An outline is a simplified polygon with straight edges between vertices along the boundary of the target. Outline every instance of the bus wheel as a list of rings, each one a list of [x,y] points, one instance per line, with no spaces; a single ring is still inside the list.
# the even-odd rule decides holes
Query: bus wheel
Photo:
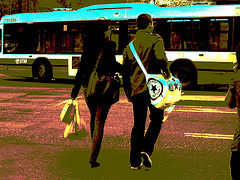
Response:
[[[190,65],[186,64],[186,65],[183,66],[183,65],[175,67],[172,71],[173,75],[173,76],[177,77],[180,81],[182,85],[183,88],[194,88],[197,84],[197,74],[196,70],[192,67]]]
[[[36,70],[37,70],[37,77],[40,82],[47,82],[51,81],[52,78],[51,67],[48,63],[42,63],[38,64],[38,66]]]

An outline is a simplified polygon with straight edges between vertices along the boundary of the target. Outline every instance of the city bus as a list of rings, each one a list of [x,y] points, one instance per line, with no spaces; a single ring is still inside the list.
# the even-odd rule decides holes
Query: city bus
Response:
[[[236,57],[235,50],[240,41],[240,5],[197,5],[177,7],[161,7],[146,3],[120,3],[118,4],[106,4],[94,5],[82,8],[78,10],[62,9],[56,9],[52,12],[16,14],[2,17],[0,25],[1,40],[0,65],[0,73],[16,76],[29,77],[37,78],[41,81],[46,81],[58,78],[73,78],[76,74],[83,50],[84,37],[86,33],[86,27],[89,23],[93,23],[100,19],[108,20],[110,24],[109,29],[111,33],[111,40],[116,42],[117,46],[117,51],[116,58],[121,64],[123,50],[134,37],[137,30],[136,19],[140,13],[147,13],[151,15],[154,21],[154,29],[156,33],[161,35],[164,41],[170,70],[174,76],[178,77],[185,88],[203,84],[228,84],[234,71],[233,68],[236,62]]]

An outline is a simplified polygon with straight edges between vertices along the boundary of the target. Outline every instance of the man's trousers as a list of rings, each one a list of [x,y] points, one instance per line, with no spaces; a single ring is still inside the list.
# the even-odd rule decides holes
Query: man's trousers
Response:
[[[145,152],[150,156],[152,155],[154,148],[154,146],[156,142],[161,129],[163,117],[164,117],[164,110],[155,108],[153,105],[151,105],[149,92],[147,91],[144,92],[139,94],[132,97],[133,108],[134,118],[134,125],[132,129],[131,136],[131,143],[130,162],[132,167],[136,167],[140,165],[141,163],[141,152]],[[149,107],[150,115],[150,121],[149,126],[145,134],[145,127],[148,109]]]

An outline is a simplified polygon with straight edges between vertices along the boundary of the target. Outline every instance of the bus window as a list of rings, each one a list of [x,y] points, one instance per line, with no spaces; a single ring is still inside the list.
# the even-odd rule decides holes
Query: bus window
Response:
[[[164,40],[165,44],[167,50],[195,50],[199,49],[198,41],[197,36],[198,38],[199,28],[199,20],[194,19],[196,20],[184,19],[186,20],[163,20],[157,21],[156,30],[156,32],[162,36]]]
[[[110,40],[115,42],[116,44],[116,54],[122,54],[122,53],[124,49],[128,43],[128,38],[127,21],[122,21],[118,22],[118,21],[116,22],[111,22],[111,24],[109,26],[109,30],[111,31],[111,35]]]
[[[75,24],[77,25],[71,24],[64,24],[63,26],[63,30],[61,38],[61,52],[64,53],[82,53],[83,51],[83,41],[86,32],[84,32],[85,28],[86,27],[82,24]]]
[[[17,46],[16,37],[15,39],[14,35],[10,32],[4,35],[4,53],[14,53],[16,50]]]
[[[36,53],[45,53],[45,48],[46,50],[45,44],[46,46],[45,41],[45,31],[47,30],[38,30],[36,37],[36,42],[37,46],[35,50]]]
[[[170,26],[170,22],[169,24],[168,20],[164,19],[159,19],[155,20],[156,22],[156,26],[154,28],[154,32],[155,30],[157,34],[158,34],[163,38],[165,46],[166,49],[170,49],[170,41],[169,43],[170,37],[170,32],[169,34]]]
[[[18,25],[12,24],[14,25],[6,25],[5,27],[4,42],[4,53],[13,54],[29,54],[33,53],[33,34],[31,25],[23,24],[16,24]]]
[[[44,27],[40,25],[41,26],[35,26],[34,34],[34,38],[33,38],[36,45],[34,45],[35,51],[37,53],[57,54],[62,53],[69,53],[73,54],[78,53],[82,53],[83,51],[83,42],[84,34],[83,27],[81,24],[71,25],[72,24],[55,23]]]
[[[210,21],[209,30],[210,28],[209,35],[209,39],[210,49],[213,50],[222,50],[224,51],[228,49],[229,30],[229,24],[228,19],[211,19]]]
[[[201,19],[167,20],[158,20],[156,28],[157,33],[161,35],[165,42],[165,46],[167,50],[186,50],[184,51],[192,50],[190,51],[199,50],[205,51],[212,50],[225,51],[229,49],[229,44],[231,44],[230,26],[228,19],[212,19],[205,18]]]
[[[84,37],[82,33],[79,33],[75,35],[74,42],[74,52],[78,53],[82,53],[83,51],[83,39]]]
[[[129,41],[128,28],[128,23],[130,22],[126,21],[120,21],[119,24],[119,29],[120,27],[119,34],[119,40],[120,38],[119,47],[118,54],[122,54],[125,47],[128,45]]]
[[[83,51],[83,34],[81,33],[63,33],[62,35],[61,52],[64,53],[82,53]]]
[[[136,24],[132,23],[137,21],[135,20],[130,20],[128,21],[112,21],[110,25],[109,26],[109,30],[111,31],[111,35],[110,40],[115,42],[116,44],[116,54],[122,54],[124,49],[128,44],[134,37],[137,30],[136,29]]]
[[[119,47],[119,22],[113,22],[109,25],[109,29],[111,32],[110,41],[114,41],[116,44],[116,52],[118,55]]]
[[[46,53],[52,54],[50,53],[55,53],[55,47],[56,43],[55,39],[56,39],[55,33],[53,33],[49,32],[51,33],[46,33]]]
[[[128,32],[129,36],[128,39],[129,37],[129,42],[133,40],[135,37],[135,35],[138,29],[137,26],[135,19],[134,21],[130,21],[128,25]]]
[[[57,24],[48,24],[44,26],[41,24],[36,24],[34,25],[33,36],[33,45],[34,51],[35,53],[39,53],[46,54],[44,53],[51,54],[58,53],[57,50],[58,49],[57,42],[58,37],[57,36],[57,30],[59,29],[59,25]]]
[[[45,34],[43,30],[39,30],[37,36],[37,47],[35,51],[37,52],[35,53],[45,53],[45,48],[46,50],[45,45]]]
[[[63,33],[62,36],[62,41],[61,45],[62,44],[61,48],[61,52],[64,53],[72,53],[73,49],[73,38],[72,34],[68,33]]]

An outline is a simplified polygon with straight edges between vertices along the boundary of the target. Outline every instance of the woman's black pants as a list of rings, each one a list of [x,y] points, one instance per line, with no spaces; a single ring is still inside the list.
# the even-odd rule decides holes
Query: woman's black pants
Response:
[[[94,101],[88,101],[88,103],[87,104],[90,111],[91,118],[90,121],[90,127],[92,143],[92,151],[90,157],[90,161],[95,162],[93,161],[97,161],[97,158],[99,154],[103,137],[105,121],[106,121],[109,110],[111,106],[110,104],[95,104]]]

